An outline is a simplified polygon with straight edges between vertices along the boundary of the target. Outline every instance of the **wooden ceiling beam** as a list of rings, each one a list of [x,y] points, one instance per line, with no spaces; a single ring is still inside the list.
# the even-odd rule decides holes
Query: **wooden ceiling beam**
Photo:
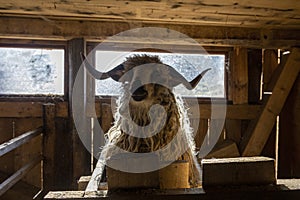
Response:
[[[76,20],[66,19],[61,19],[53,17],[28,18],[22,17],[0,17],[0,38],[19,38],[42,39],[67,40],[72,38],[79,37],[85,38],[89,41],[102,41],[106,38],[127,30],[144,27],[158,27],[171,29],[187,35],[203,45],[226,46],[240,46],[262,48],[288,48],[294,46],[300,46],[300,29],[290,29],[286,30],[280,29],[266,29],[243,27],[213,26],[178,23],[174,24],[158,22],[136,21],[104,20],[93,21],[81,19]],[[134,42],[129,36],[126,41],[117,41],[115,42],[129,43]],[[167,34],[164,38],[169,39]]]

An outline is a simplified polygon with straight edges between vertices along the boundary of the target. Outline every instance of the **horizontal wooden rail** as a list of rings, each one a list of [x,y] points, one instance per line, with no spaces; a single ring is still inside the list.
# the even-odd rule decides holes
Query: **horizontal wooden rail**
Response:
[[[43,132],[43,127],[40,127],[32,131],[27,132],[2,144],[0,146],[0,156],[1,156],[15,149],[23,144],[28,142],[33,138],[37,136]]]
[[[24,166],[3,182],[0,185],[0,196],[2,195],[13,186],[20,180],[34,167],[42,160],[42,156],[38,156],[29,163]]]

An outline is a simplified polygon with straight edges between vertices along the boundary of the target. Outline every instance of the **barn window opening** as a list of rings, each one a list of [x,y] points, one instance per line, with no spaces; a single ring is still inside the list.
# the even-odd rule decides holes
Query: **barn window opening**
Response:
[[[161,53],[137,52],[125,52],[103,51],[96,51],[95,59],[97,70],[102,71],[108,71],[114,67],[122,63],[127,57],[138,54],[156,55],[160,58],[162,62],[173,67],[189,81],[193,80],[199,73],[208,68],[212,69],[207,73],[205,75],[199,84],[192,90],[187,90],[183,85],[179,85],[174,88],[175,92],[185,97],[192,97],[225,98],[225,54],[183,54]],[[96,95],[103,96],[115,96],[120,94],[121,83],[118,83],[110,78],[105,80],[96,80]],[[103,63],[109,65],[103,68]]]
[[[0,50],[0,95],[64,95],[64,49],[29,48],[1,47]]]

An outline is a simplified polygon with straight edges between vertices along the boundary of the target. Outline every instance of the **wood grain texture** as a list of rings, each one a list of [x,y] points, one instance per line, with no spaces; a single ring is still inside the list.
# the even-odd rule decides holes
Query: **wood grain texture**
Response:
[[[272,94],[267,101],[262,112],[260,116],[250,124],[241,143],[242,155],[245,156],[250,156],[259,155],[263,149],[268,139],[272,129],[275,123],[275,119],[280,112],[297,77],[300,70],[300,61],[299,57],[300,53],[300,48],[294,48],[291,53],[274,87]]]
[[[90,41],[102,41],[108,37],[112,36],[127,30],[144,27],[157,27],[175,30],[189,36],[202,45],[225,46],[237,46],[263,48],[286,48],[300,44],[299,40],[300,36],[300,30],[296,28],[292,29],[266,29],[265,27],[259,28],[257,26],[251,27],[245,27],[225,26],[181,23],[138,21],[111,20],[98,18],[93,20],[81,19],[64,19],[60,17],[55,17],[41,18],[38,16],[33,16],[33,18],[5,16],[0,17],[0,34],[1,38],[37,39],[66,40],[76,37],[83,37]],[[165,42],[161,40],[156,41],[152,41],[152,44],[147,44],[147,48],[154,48],[160,45],[170,45],[175,49],[182,48],[178,44],[178,40],[174,41]],[[132,45],[133,39],[128,37],[128,41],[112,41],[116,45],[115,50],[119,50],[122,45],[126,47]],[[144,43],[134,43],[135,47],[145,47]]]
[[[28,17],[33,16],[41,16],[46,19],[50,16],[74,18],[98,19],[138,20],[149,21],[183,22],[209,24],[253,26],[260,27],[266,26],[271,27],[283,26],[290,27],[294,27],[299,25],[299,14],[300,6],[292,0],[283,1],[272,1],[264,0],[256,2],[237,0],[224,1],[220,0],[184,1],[175,0],[167,1],[163,0],[155,1],[141,1],[127,0],[97,1],[93,0],[87,1],[83,0],[67,1],[56,1],[30,0],[26,1],[18,0],[11,2],[1,0],[1,15],[24,15]]]

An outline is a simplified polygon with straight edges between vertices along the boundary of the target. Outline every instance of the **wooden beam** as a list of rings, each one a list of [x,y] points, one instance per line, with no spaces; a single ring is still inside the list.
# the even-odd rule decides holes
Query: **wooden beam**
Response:
[[[266,49],[263,54],[264,58],[263,67],[263,85],[264,91],[268,91],[268,86],[271,80],[273,73],[277,67],[278,65],[278,50],[270,49]]]
[[[43,117],[43,111],[42,104],[39,102],[24,102],[19,101],[15,102],[0,102],[0,118],[18,118],[37,117]],[[56,104],[57,106],[55,112],[56,112],[55,116],[58,117],[66,118],[68,115],[68,103],[66,102],[60,102]]]
[[[7,179],[3,182],[0,185],[0,196],[1,196],[8,190],[12,187],[20,180],[34,167],[42,160],[41,156],[38,157],[34,159],[30,162],[24,166]]]
[[[262,49],[248,49],[248,103],[251,104],[255,104],[259,103],[260,99],[261,85],[262,65]]]
[[[33,138],[39,135],[43,132],[43,127],[40,127],[35,130],[27,132],[2,144],[0,146],[0,157],[5,154],[28,142]]]
[[[70,122],[69,126],[72,133],[72,144],[71,150],[73,155],[72,159],[73,169],[73,182],[72,187],[77,189],[77,181],[81,176],[90,174],[91,170],[90,169],[91,158],[90,153],[86,148],[87,147],[90,151],[91,141],[90,121],[86,117],[87,100],[86,75],[84,68],[81,68],[82,61],[79,54],[86,52],[86,42],[84,38],[76,38],[68,41],[69,69],[69,114]],[[73,100],[75,100],[72,95],[76,95],[77,100],[76,105],[78,110],[83,111],[77,114],[73,109]],[[75,127],[74,123],[75,121],[74,114],[76,114],[77,122],[80,121],[82,127]],[[76,91],[74,92],[73,88],[76,88]],[[80,135],[77,133],[84,134],[79,136]]]
[[[274,159],[263,157],[240,157],[238,158],[232,158],[210,159],[203,159],[201,162],[203,170],[203,187],[217,186],[248,185],[261,185],[276,184],[275,171],[275,163]]]
[[[184,23],[154,22],[141,21],[137,22],[130,20],[126,21],[120,20],[109,20],[105,19],[100,20],[96,19],[91,20],[81,19],[75,20],[65,19],[61,19],[61,17],[54,17],[49,16],[41,18],[2,17],[0,17],[0,24],[3,24],[0,28],[0,38],[23,38],[39,39],[43,40],[47,39],[62,40],[66,40],[77,37],[83,37],[90,41],[102,41],[108,37],[131,29],[145,27],[158,27],[170,29],[180,32],[187,35],[203,45],[256,47],[263,48],[286,48],[297,45],[300,45],[300,29],[294,29],[285,30],[281,29],[270,29],[266,30],[261,28],[238,27],[234,27],[190,24]],[[127,45],[131,45],[134,39],[129,37],[127,41],[115,41],[116,49],[119,49],[118,43]],[[156,41],[151,40],[154,45],[159,45],[163,44],[161,39],[170,39],[170,35],[165,35],[165,36]],[[176,47],[178,40],[174,41],[170,41],[169,44]],[[138,47],[138,43],[133,44]],[[143,47],[143,42],[139,45]],[[163,43],[165,46],[168,43]]]
[[[246,48],[235,47],[234,50],[232,60],[233,58],[231,69],[231,79],[232,83],[231,88],[231,95],[233,103],[234,104],[247,104],[248,102],[248,53]]]
[[[208,158],[222,158],[239,157],[240,155],[239,151],[236,144],[236,143],[230,140],[225,140],[225,141],[218,145],[214,147],[212,151],[206,156],[205,155],[206,160]]]
[[[246,105],[248,104],[242,105],[218,105],[218,104],[211,106],[213,105],[206,104],[202,104],[198,105],[192,106],[190,108],[190,114],[191,112],[190,118],[195,118],[195,115],[193,111],[195,109],[199,109],[201,114],[199,118],[206,119],[210,119],[213,117],[217,119],[223,118],[222,111],[221,112],[220,110],[221,114],[218,114],[218,109],[226,109],[226,119],[252,119],[256,118],[259,114],[261,110],[261,106],[259,105]],[[215,109],[214,112],[214,116],[211,116],[211,109]]]
[[[294,48],[291,53],[274,87],[272,94],[267,101],[263,110],[261,114],[257,120],[255,120],[250,124],[240,145],[243,156],[251,156],[260,155],[261,151],[263,150],[264,146],[267,141],[275,122],[276,117],[278,116],[293,85],[297,77],[300,70],[300,48]]]
[[[43,146],[43,174],[42,189],[44,193],[48,192],[51,190],[55,189],[55,145],[56,135],[55,114],[55,105],[53,104],[44,104],[43,106],[44,120],[44,125]]]

